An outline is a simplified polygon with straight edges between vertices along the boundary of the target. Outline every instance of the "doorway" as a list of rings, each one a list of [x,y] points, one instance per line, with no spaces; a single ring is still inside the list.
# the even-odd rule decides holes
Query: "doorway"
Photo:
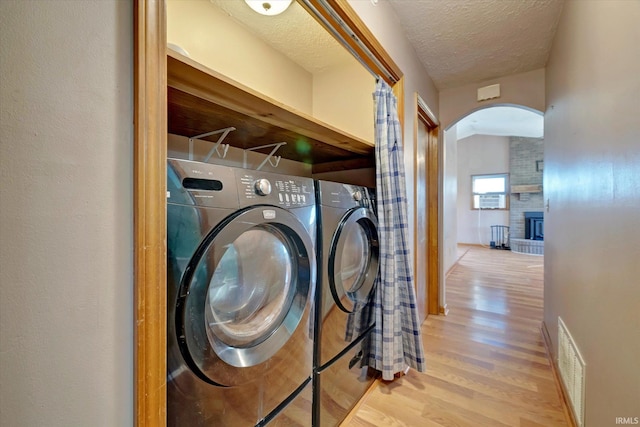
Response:
[[[542,210],[543,200],[542,176],[543,152],[543,116],[541,112],[530,108],[516,105],[499,105],[473,111],[463,117],[446,129],[443,139],[442,230],[442,267],[440,271],[443,278],[441,294],[446,299],[446,277],[460,257],[459,244],[491,247],[491,225],[500,225],[509,227],[510,238],[520,238],[520,227],[524,231],[524,210],[531,210],[529,203],[536,204],[536,210]],[[488,199],[501,195],[476,195],[473,188],[473,177],[493,175],[502,173],[508,177],[503,193],[509,202],[504,205],[488,206],[478,206],[473,203],[479,198]],[[442,302],[446,311],[446,301]]]
[[[415,173],[414,196],[414,225],[415,229],[414,248],[414,269],[417,306],[420,322],[424,321],[429,314],[436,314],[440,313],[439,298],[439,249],[438,245],[439,207],[439,157],[438,126],[434,116],[419,95],[415,93],[416,116],[414,120],[414,167]]]

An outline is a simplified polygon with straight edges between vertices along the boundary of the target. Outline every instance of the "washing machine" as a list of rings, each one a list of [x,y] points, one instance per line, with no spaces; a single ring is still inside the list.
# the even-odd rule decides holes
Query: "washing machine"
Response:
[[[364,366],[370,334],[375,325],[373,310],[374,293],[379,279],[379,246],[375,197],[375,190],[364,187],[319,180],[315,182],[318,226],[317,244],[318,256],[318,287],[316,297],[316,323],[314,383],[316,390],[314,405],[314,425],[330,426],[339,425],[375,379],[374,371]]]
[[[311,318],[316,272],[315,247],[315,205],[313,179],[303,178],[169,158],[167,171],[167,426],[307,426],[311,425],[312,399],[313,324]]]

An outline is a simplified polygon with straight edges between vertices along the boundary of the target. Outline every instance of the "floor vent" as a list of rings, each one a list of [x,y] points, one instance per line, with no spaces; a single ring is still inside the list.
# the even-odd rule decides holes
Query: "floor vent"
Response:
[[[585,363],[575,343],[562,319],[558,317],[558,368],[572,407],[573,413],[578,427],[584,427],[585,393]]]

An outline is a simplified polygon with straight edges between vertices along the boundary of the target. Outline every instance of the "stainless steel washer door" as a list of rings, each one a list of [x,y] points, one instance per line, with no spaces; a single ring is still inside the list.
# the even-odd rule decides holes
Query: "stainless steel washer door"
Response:
[[[255,227],[241,234],[232,244],[227,247],[211,278],[205,304],[205,316],[210,344],[216,348],[227,346],[242,347],[255,345],[267,338],[282,321],[293,299],[292,274],[295,268],[291,245],[277,227],[265,225]]]
[[[313,268],[310,259],[313,254],[313,243],[305,228],[293,214],[281,208],[260,206],[238,212],[223,222],[206,236],[190,262],[182,281],[176,312],[176,329],[183,356],[193,371],[205,381],[218,385],[231,385],[251,378],[253,368],[269,359],[286,343],[300,323],[309,295],[313,273]],[[234,368],[242,368],[242,374],[229,374]]]
[[[343,217],[332,239],[328,267],[328,276],[331,292],[337,305],[344,311],[348,313],[353,311],[355,303],[366,303],[378,273],[379,263],[379,244],[375,218],[371,212],[364,208],[359,208],[350,211]]]

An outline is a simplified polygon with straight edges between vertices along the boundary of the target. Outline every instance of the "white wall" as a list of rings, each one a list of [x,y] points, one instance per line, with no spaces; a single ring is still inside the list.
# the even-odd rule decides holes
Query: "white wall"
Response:
[[[640,417],[640,370],[638,361],[640,353],[640,211],[640,118],[640,1],[579,1],[569,0],[565,4],[547,66],[546,85],[544,194],[550,206],[545,215],[545,237],[544,320],[553,342],[553,353],[557,352],[557,318],[562,316],[586,362],[586,410],[585,423],[587,427],[613,426],[617,417]]]
[[[458,187],[457,180],[457,132],[456,125],[444,132],[443,143],[443,178],[441,208],[442,233],[440,237],[442,241],[441,277],[444,278],[449,269],[454,265],[457,260],[457,191]],[[440,294],[443,299],[445,293],[443,288]]]
[[[0,237],[0,425],[10,427],[126,426],[133,424],[133,217],[132,192],[133,107],[132,103],[133,9],[129,1],[39,1],[1,0],[0,5]]]
[[[484,135],[474,135],[457,141],[457,148],[457,232],[457,239],[459,243],[489,245],[491,238],[491,225],[509,225],[509,210],[471,210],[471,175],[509,173],[509,137]]]

